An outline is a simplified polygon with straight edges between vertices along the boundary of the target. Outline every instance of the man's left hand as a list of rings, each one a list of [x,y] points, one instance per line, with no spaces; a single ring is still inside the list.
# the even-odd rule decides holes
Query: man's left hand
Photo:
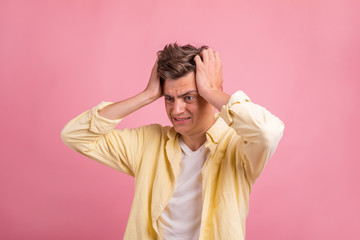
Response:
[[[200,55],[195,56],[194,60],[196,64],[196,83],[198,90],[199,94],[204,97],[209,92],[216,90],[222,90],[223,76],[222,69],[222,65],[219,54],[218,52],[214,51],[210,48],[203,50]]]
[[[228,102],[230,96],[222,91],[223,77],[221,60],[218,52],[214,51],[210,48],[203,50],[199,55],[195,56],[194,60],[196,64],[196,81],[197,89],[199,93],[205,100],[211,104],[220,111],[222,106]]]

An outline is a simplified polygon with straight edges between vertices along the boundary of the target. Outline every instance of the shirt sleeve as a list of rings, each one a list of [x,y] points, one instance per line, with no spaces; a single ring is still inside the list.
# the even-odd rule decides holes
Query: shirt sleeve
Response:
[[[74,118],[66,124],[61,133],[61,137],[63,141],[67,146],[83,155],[117,170],[133,176],[135,175],[137,165],[142,152],[142,150],[146,128],[142,127],[133,129],[124,129],[122,130],[114,129],[116,126],[122,119],[111,120],[98,115],[98,111],[113,103],[111,102],[101,102],[100,104]]]
[[[228,103],[222,107],[220,115],[229,126],[232,127],[241,138],[241,142],[239,142],[237,151],[243,161],[243,165],[248,178],[251,184],[253,184],[259,176],[268,161],[275,151],[283,135],[284,127],[284,123],[265,108],[261,106],[251,102],[250,98],[242,91],[239,91],[232,95]]]

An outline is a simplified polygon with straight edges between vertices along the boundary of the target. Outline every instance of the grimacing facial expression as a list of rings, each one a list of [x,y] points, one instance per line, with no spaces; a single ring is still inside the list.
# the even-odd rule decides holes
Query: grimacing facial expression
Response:
[[[211,127],[215,120],[214,117],[215,108],[202,97],[199,94],[197,90],[194,72],[191,72],[186,75],[175,80],[171,79],[166,79],[163,84],[163,89],[165,100],[165,107],[169,119],[172,123],[175,130],[182,135],[187,136],[196,136],[201,134],[205,134],[207,130]]]

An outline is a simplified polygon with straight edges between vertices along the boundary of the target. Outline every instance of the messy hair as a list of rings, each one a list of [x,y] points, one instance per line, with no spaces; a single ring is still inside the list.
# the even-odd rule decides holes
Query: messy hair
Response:
[[[157,70],[162,82],[166,79],[177,79],[184,76],[190,72],[196,72],[196,65],[194,59],[195,56],[200,54],[203,49],[207,49],[209,47],[204,45],[198,48],[193,46],[189,44],[182,46],[178,45],[175,41],[175,43],[166,45],[163,50],[157,51],[158,61],[158,66]]]

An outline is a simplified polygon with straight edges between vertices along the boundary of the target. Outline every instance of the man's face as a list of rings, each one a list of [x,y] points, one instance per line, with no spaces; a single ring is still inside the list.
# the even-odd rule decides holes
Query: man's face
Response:
[[[214,107],[198,94],[196,85],[194,72],[190,72],[185,76],[175,80],[170,79],[166,79],[163,85],[163,89],[165,100],[165,108],[170,121],[171,121],[175,130],[182,135],[190,137],[193,136],[205,135],[206,131],[211,127],[215,120],[214,117]]]

